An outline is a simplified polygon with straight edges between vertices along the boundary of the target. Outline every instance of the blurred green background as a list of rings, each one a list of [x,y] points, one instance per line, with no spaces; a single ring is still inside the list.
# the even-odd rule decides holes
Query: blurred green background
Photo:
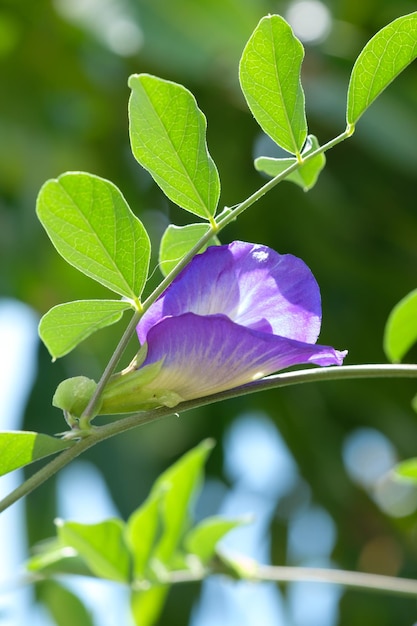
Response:
[[[188,216],[170,203],[131,156],[127,120],[128,75],[145,71],[182,83],[193,92],[208,121],[208,143],[222,180],[221,205],[236,205],[264,182],[252,165],[264,142],[239,89],[237,74],[240,53],[259,19],[267,13],[280,13],[302,28],[301,14],[318,3],[257,0],[2,0],[0,7],[0,296],[25,301],[40,315],[57,303],[85,297],[106,297],[106,290],[68,266],[56,253],[35,217],[36,196],[43,182],[69,170],[85,170],[113,181],[151,232],[155,262],[159,239],[168,222],[185,223]],[[208,476],[226,491],[231,480],[223,473],[224,435],[239,416],[259,410],[278,429],[298,467],[299,480],[275,506],[271,519],[271,559],[274,564],[297,564],[288,553],[291,518],[305,489],[310,504],[322,508],[333,520],[336,538],[330,555],[337,567],[417,577],[416,496],[408,493],[401,508],[377,500],[374,485],[367,488],[365,479],[353,479],[346,460],[348,445],[359,432],[380,433],[394,460],[417,455],[417,419],[409,404],[416,387],[412,381],[352,381],[278,390],[222,403],[150,425],[107,442],[84,456],[101,470],[119,513],[125,518],[143,499],[156,476],[179,455],[209,435],[219,442],[208,464]],[[236,238],[267,244],[282,253],[289,252],[304,258],[321,285],[323,308],[321,343],[350,350],[346,363],[386,362],[381,345],[386,318],[397,301],[417,286],[416,205],[417,163],[417,65],[413,65],[399,78],[361,120],[352,139],[328,153],[327,166],[315,188],[307,194],[289,183],[280,185],[221,234],[223,244]],[[324,0],[323,32],[308,42],[320,18],[311,19],[306,33],[303,74],[309,129],[323,143],[343,131],[346,90],[352,64],[366,41],[390,20],[416,9],[414,0],[363,0],[359,2]],[[45,348],[39,346],[37,378],[25,414],[24,428],[54,433],[66,428],[60,413],[51,407],[51,398],[59,380],[79,373],[98,378],[123,328],[120,324],[93,337],[71,354],[53,365]],[[415,600],[347,592],[341,596],[338,616],[331,623],[340,626],[412,625],[416,614]],[[30,545],[53,534],[57,511],[55,478],[27,499],[27,526]],[[188,624],[199,590],[198,585],[173,590],[159,624],[169,626]],[[216,500],[207,498],[207,513],[216,513]],[[374,454],[371,437],[364,459]],[[160,278],[156,268],[148,289]]]

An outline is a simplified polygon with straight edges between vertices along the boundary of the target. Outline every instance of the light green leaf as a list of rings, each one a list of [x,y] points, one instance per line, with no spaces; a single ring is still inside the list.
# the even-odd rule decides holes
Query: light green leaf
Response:
[[[57,453],[73,445],[72,442],[62,440],[47,435],[29,431],[5,431],[0,433],[0,476],[50,455]]]
[[[162,535],[155,549],[154,556],[168,568],[176,552],[185,529],[189,514],[190,501],[201,480],[205,462],[214,444],[212,440],[206,440],[187,453],[158,478],[153,487],[152,494],[162,489],[163,495],[161,501]]]
[[[300,79],[300,73],[304,52],[303,46],[295,36],[286,21],[277,14],[262,18],[249,40],[242,54],[239,73],[241,87],[249,107],[260,126],[277,144],[292,154],[299,154],[304,144],[307,134],[307,126],[304,102],[304,94]]]
[[[48,580],[38,585],[39,598],[49,611],[54,620],[55,626],[95,626],[91,615],[79,598],[68,589],[54,581]]]
[[[206,119],[198,107],[194,97],[186,88],[181,85],[146,74],[130,76],[129,85],[132,91],[129,103],[130,135],[132,151],[138,162],[147,169],[166,195],[175,203],[194,214],[209,220],[215,214],[220,194],[220,184],[217,169],[208,151],[206,141]]]
[[[125,310],[132,308],[131,303],[126,301],[106,300],[84,300],[66,303],[58,305],[49,310],[42,318],[39,325],[39,335],[54,359],[66,355],[81,342],[98,330],[113,324],[120,320]]]
[[[354,126],[365,111],[380,94],[417,56],[417,12],[396,19],[378,32],[366,45],[358,57],[353,67],[348,89],[347,108],[347,124]]]
[[[411,458],[396,465],[394,469],[394,475],[399,478],[408,480],[417,483],[417,458]]]
[[[57,525],[58,536],[62,544],[73,548],[85,561],[90,570],[98,577],[126,583],[130,580],[130,555],[124,539],[125,525],[120,519],[110,519],[94,524],[83,524],[58,520]]]
[[[162,274],[166,276],[178,263],[208,231],[210,227],[208,224],[190,224],[183,226],[177,226],[170,224],[165,231],[161,240],[159,255],[159,263]],[[216,245],[220,245],[218,238],[214,235],[210,240],[200,251],[201,254],[208,246]]]
[[[132,212],[118,188],[109,181],[87,173],[71,172],[61,175],[58,179],[47,181],[40,190],[37,201],[37,213],[53,244],[66,261],[90,277],[122,296],[133,299],[139,298],[147,278],[150,255],[150,240],[142,224]]]
[[[149,560],[151,556],[160,526],[159,512],[162,492],[160,491],[151,494],[147,499],[129,518],[126,527],[126,540],[132,554],[133,560],[133,574],[135,579],[145,579],[149,564]]]
[[[410,293],[405,297],[394,307],[389,316],[385,327],[383,344],[385,353],[391,362],[400,362],[405,355],[417,340],[417,289]]]
[[[233,519],[229,519],[218,516],[214,516],[205,519],[191,530],[186,536],[184,542],[184,546],[187,551],[198,556],[203,564],[207,564],[215,555],[217,543],[229,532],[235,528],[249,522],[249,518]]]
[[[62,546],[61,542],[56,538],[44,541],[39,545],[35,547],[35,553],[28,560],[25,565],[28,572],[36,573],[40,573],[44,576],[50,576],[66,574],[89,576],[93,576],[91,571],[73,548]]]
[[[131,609],[134,622],[136,626],[153,626],[157,621],[163,608],[169,588],[169,586],[153,586],[147,590],[133,591],[131,595]]]
[[[316,183],[320,173],[324,167],[326,162],[324,152],[307,161],[306,163],[283,179],[294,183],[301,187],[304,191],[310,190]],[[275,177],[283,172],[290,166],[297,162],[296,158],[280,158],[260,157],[255,160],[255,168],[259,171],[263,172],[272,177]],[[318,140],[315,136],[309,135],[306,142],[306,145],[302,152],[303,157],[316,150],[319,146]]]

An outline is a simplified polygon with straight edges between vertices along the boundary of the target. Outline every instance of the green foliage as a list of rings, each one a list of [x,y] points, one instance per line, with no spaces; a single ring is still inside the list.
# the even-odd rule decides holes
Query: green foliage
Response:
[[[417,483],[417,458],[411,458],[396,465],[394,469],[394,474],[397,478],[409,480],[413,482]]]
[[[165,231],[161,239],[159,255],[159,263],[162,274],[167,275],[178,263],[199,242],[202,237],[208,233],[210,226],[206,224],[188,224],[184,226],[178,226],[170,224]],[[217,245],[220,243],[217,237],[213,236],[206,245],[200,248],[199,253],[203,252],[208,246]]]
[[[202,521],[189,531],[184,541],[184,545],[187,551],[197,556],[202,564],[208,564],[211,559],[216,555],[216,547],[219,541],[230,531],[239,526],[250,521],[247,517],[233,520],[218,516],[215,516]]]
[[[126,301],[106,300],[83,300],[58,305],[49,310],[42,318],[39,325],[39,334],[54,360],[65,355],[75,348],[82,341],[98,330],[118,322],[126,310],[132,308],[131,303]]]
[[[386,325],[384,333],[384,351],[388,358],[393,362],[400,362],[408,351],[417,340],[417,290],[414,290],[405,297],[394,307],[389,316]]]
[[[55,621],[56,626],[90,626],[94,626],[92,618],[90,614],[78,597],[68,589],[55,581],[48,580],[39,585],[39,596],[41,601],[47,608],[49,612]]]
[[[75,522],[57,521],[58,535],[62,545],[72,547],[85,562],[89,568],[97,577],[127,583],[130,576],[130,556],[124,540],[124,525],[122,521],[117,519],[110,519],[96,524],[80,524]]]
[[[290,153],[298,155],[303,147],[307,134],[307,125],[304,104],[304,94],[300,79],[301,64],[304,56],[303,46],[295,36],[286,21],[277,14],[262,18],[244,49],[240,63],[240,83],[248,105],[261,128],[279,145]]]
[[[129,106],[130,134],[132,151],[139,163],[150,172],[155,181],[172,201],[188,211],[205,219],[210,220],[216,211],[220,193],[220,182],[216,167],[208,151],[206,141],[206,119],[198,107],[193,95],[184,86],[150,75],[143,74],[130,76],[129,85],[132,90]]]
[[[212,440],[206,440],[179,459],[156,480],[147,499],[130,517],[126,523],[118,519],[110,519],[94,524],[83,524],[72,521],[57,520],[57,539],[43,545],[27,564],[28,571],[37,576],[46,578],[58,574],[80,574],[102,578],[126,584],[131,587],[131,608],[135,623],[139,626],[153,626],[160,613],[170,586],[170,572],[175,572],[179,565],[188,568],[188,556],[193,555],[193,568],[197,557],[200,569],[208,565],[215,554],[217,542],[228,532],[247,520],[229,520],[225,518],[208,518],[186,534],[191,518],[191,507],[194,496],[203,476],[204,465],[213,446]]]
[[[284,180],[292,182],[299,186],[305,191],[310,190],[316,183],[320,173],[325,166],[326,160],[324,153],[320,153],[306,162],[288,175]],[[276,177],[298,161],[294,158],[280,158],[260,157],[255,160],[255,168],[259,171],[263,172],[272,177]],[[306,144],[301,154],[303,158],[320,147],[317,138],[313,135],[308,135]]]
[[[71,442],[65,441],[41,433],[26,431],[5,431],[0,433],[0,476],[48,456],[59,452],[71,446]]]
[[[390,23],[378,32],[366,45],[355,62],[348,87],[347,118],[348,124],[354,126],[365,111],[380,94],[417,56],[417,11],[399,18]]]
[[[65,173],[57,179],[46,182],[40,191],[37,202],[37,214],[55,247],[65,260],[85,274],[122,296],[136,301],[141,294],[147,277],[150,257],[150,242],[144,227],[132,212],[121,193],[113,183],[87,173]]]

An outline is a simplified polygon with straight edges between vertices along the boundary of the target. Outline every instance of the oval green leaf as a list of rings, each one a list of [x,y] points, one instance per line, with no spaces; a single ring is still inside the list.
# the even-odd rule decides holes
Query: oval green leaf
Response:
[[[417,56],[417,12],[396,19],[378,32],[366,45],[358,57],[353,67],[348,89],[347,108],[347,124],[354,126],[365,111],[380,94]]]
[[[90,277],[122,296],[133,299],[138,298],[142,292],[148,273],[150,254],[150,242],[146,231],[139,219],[133,214],[123,196],[116,186],[104,179],[85,173],[71,172],[62,175],[57,179],[47,181],[41,189],[37,201],[37,214],[53,244],[66,261]]]
[[[130,581],[130,555],[124,539],[125,524],[119,519],[109,519],[95,524],[83,524],[69,521],[57,520],[57,532],[62,545],[74,548],[80,557],[84,559],[90,570],[98,577],[126,583]]]
[[[132,92],[129,103],[130,137],[133,154],[139,163],[149,172],[168,198],[189,212],[209,220],[215,214],[220,194],[220,183],[217,169],[208,151],[206,141],[206,118],[198,107],[194,97],[186,88],[181,85],[146,74],[130,76],[129,83]]]
[[[417,340],[417,288],[403,298],[393,309],[389,316],[385,327],[383,344],[385,353],[391,362],[400,362],[405,355]]]
[[[133,307],[128,301],[104,300],[84,300],[66,303],[55,306],[42,317],[39,326],[39,335],[50,353],[54,360],[67,354],[81,342],[98,330],[113,324],[120,320],[124,311]]]
[[[5,431],[0,433],[0,476],[50,455],[57,453],[71,446],[72,442],[61,440],[48,435],[29,431]]]
[[[209,224],[190,224],[183,226],[178,226],[170,224],[165,231],[161,240],[159,254],[159,265],[162,273],[165,277],[178,263],[200,240],[207,233],[210,228]],[[220,245],[218,238],[214,235],[206,245],[201,248],[199,253],[203,252],[207,247],[214,245]]]
[[[184,546],[187,551],[198,556],[200,560],[203,564],[207,564],[215,556],[217,543],[229,532],[235,528],[249,522],[249,518],[233,519],[229,519],[218,516],[214,516],[205,519],[191,530],[187,535],[184,541]]]
[[[324,153],[321,153],[316,156],[308,160],[302,165],[288,175],[284,180],[294,183],[299,186],[305,191],[307,191],[314,187],[318,179],[320,173],[325,166],[326,160]],[[290,166],[298,161],[294,158],[280,158],[260,157],[255,160],[255,168],[259,171],[263,172],[272,177],[275,177],[282,173]],[[313,135],[309,135],[302,153],[303,158],[320,147],[317,138]]]
[[[262,18],[249,40],[243,52],[239,69],[240,84],[249,107],[260,126],[277,144],[292,154],[299,154],[304,144],[307,134],[307,123],[305,113],[305,100],[300,78],[301,65],[304,55],[303,46],[293,33],[291,28],[283,18],[276,14]]]

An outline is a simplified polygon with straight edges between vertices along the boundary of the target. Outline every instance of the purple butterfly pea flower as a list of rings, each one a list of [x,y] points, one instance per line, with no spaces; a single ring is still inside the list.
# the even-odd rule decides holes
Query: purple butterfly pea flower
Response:
[[[227,245],[208,248],[204,253],[197,255],[142,317],[137,328],[140,343],[147,346],[146,358],[138,370],[161,363],[158,373],[146,386],[149,391],[167,390],[173,392],[179,401],[202,397],[245,384],[287,367],[300,364],[341,365],[347,352],[340,352],[331,347],[316,344],[321,324],[321,303],[319,287],[310,270],[301,259],[289,254],[281,255],[266,246],[237,241]]]

